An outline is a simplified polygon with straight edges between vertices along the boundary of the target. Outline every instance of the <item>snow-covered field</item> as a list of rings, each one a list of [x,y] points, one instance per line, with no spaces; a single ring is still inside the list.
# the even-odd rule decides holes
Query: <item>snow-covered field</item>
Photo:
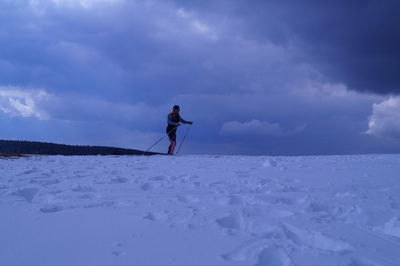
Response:
[[[146,266],[212,266],[235,265],[241,266],[318,265],[339,265],[358,266],[381,265],[400,265],[400,155],[365,155],[361,156],[268,157],[217,156],[89,157],[40,156],[0,161],[0,266]]]

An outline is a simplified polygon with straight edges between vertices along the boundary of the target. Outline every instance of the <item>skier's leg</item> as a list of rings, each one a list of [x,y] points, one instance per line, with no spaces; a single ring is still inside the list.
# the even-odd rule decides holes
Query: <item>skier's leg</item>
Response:
[[[169,136],[170,143],[169,147],[168,152],[169,155],[173,155],[176,144],[176,136],[174,139],[174,136]]]
[[[176,142],[171,139],[170,140],[170,144],[168,150],[168,155],[173,155],[174,150],[176,145]]]
[[[174,154],[174,150],[176,145],[176,143],[174,140],[171,144],[170,154],[173,155]]]

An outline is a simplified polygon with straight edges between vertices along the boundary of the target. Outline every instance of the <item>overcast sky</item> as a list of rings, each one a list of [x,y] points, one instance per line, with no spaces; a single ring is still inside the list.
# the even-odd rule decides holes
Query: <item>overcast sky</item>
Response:
[[[182,151],[187,154],[306,155],[313,154],[390,153],[400,152],[400,2],[396,0],[315,1],[311,0],[198,0],[1,0],[0,5],[0,138],[75,144],[115,146],[129,148],[145,149],[165,133],[166,117],[174,104],[180,104],[183,119],[195,121]],[[165,153],[168,145],[166,140],[154,149]],[[186,129],[182,127],[178,133],[178,139]]]

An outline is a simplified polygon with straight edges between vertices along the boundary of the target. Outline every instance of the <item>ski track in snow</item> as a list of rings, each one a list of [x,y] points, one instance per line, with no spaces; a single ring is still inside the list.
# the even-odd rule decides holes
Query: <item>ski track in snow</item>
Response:
[[[3,218],[0,228],[0,265],[97,265],[197,265],[201,266],[228,265],[278,266],[283,265],[346,265],[351,266],[400,265],[400,155],[360,155],[356,156],[260,157],[232,156],[184,156],[174,157],[158,156],[148,157],[134,156],[84,157],[36,156],[11,160],[0,160],[0,214]],[[64,245],[69,245],[69,253],[63,249]]]

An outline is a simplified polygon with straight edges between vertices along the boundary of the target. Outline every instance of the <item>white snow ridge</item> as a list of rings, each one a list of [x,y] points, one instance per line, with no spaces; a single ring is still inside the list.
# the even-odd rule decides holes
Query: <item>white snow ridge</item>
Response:
[[[109,266],[224,266],[315,266],[396,266],[400,265],[400,155],[359,155],[355,156],[266,157],[227,156],[181,156],[177,157],[159,156],[101,156],[84,157],[36,156],[10,160],[0,160],[0,266]]]

